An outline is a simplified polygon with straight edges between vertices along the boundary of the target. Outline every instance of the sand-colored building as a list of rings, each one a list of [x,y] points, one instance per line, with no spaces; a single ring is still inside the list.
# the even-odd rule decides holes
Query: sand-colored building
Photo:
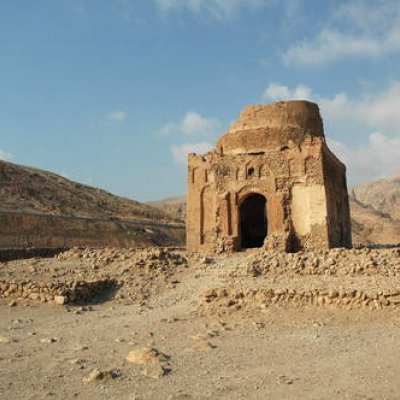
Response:
[[[350,216],[345,167],[328,148],[324,134],[323,124],[317,104],[305,101],[289,101],[263,105],[254,105],[246,107],[229,131],[219,139],[215,150],[203,155],[190,154],[188,166],[187,245],[189,251],[223,252],[255,247],[293,251],[304,249],[322,249],[351,246],[351,235]]]

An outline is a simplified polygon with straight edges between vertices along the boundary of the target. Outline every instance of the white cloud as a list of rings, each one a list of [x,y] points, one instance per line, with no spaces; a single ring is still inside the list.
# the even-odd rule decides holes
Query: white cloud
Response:
[[[333,141],[327,141],[332,150],[347,166],[349,181],[350,185],[388,177],[398,174],[400,171],[400,134],[396,137],[391,137],[379,132],[369,134],[367,144],[359,146],[348,146],[342,143]]]
[[[157,6],[164,11],[170,11],[180,9],[188,11],[197,14],[207,14],[218,19],[224,19],[229,18],[237,14],[241,11],[248,9],[249,10],[256,10],[270,3],[271,0],[154,0]]]
[[[90,186],[93,186],[94,184],[94,179],[91,177],[87,177],[84,179],[84,183]]]
[[[206,133],[212,133],[216,128],[218,124],[216,120],[203,117],[201,115],[194,112],[188,112],[184,117],[181,123],[181,128],[183,133],[190,135],[200,135]]]
[[[176,163],[183,164],[187,164],[187,158],[189,153],[193,153],[202,154],[206,153],[213,148],[212,144],[205,142],[200,142],[198,143],[187,143],[180,145],[172,145],[171,150],[172,154]]]
[[[316,65],[325,63],[336,59],[361,56],[364,57],[375,57],[399,51],[400,49],[400,28],[396,27],[385,36],[381,38],[380,37],[364,36],[361,37],[353,35],[345,34],[331,30],[322,30],[313,41],[306,41],[287,50],[283,57],[286,64],[294,64],[299,63],[305,65]]]
[[[178,123],[174,122],[166,124],[160,131],[162,135],[169,135],[174,133],[178,133],[190,136],[210,136],[216,133],[219,126],[218,120],[211,118],[207,118],[193,111],[188,111]]]
[[[359,99],[352,99],[344,92],[337,94],[330,98],[323,97],[313,93],[311,89],[304,85],[300,85],[292,89],[287,86],[275,83],[271,83],[264,92],[263,99],[276,100],[302,99],[314,101],[319,104],[325,125],[329,127],[327,133],[328,139],[333,131],[355,133],[365,132],[366,136],[371,131],[365,144],[351,146],[340,142],[328,140],[329,144],[333,150],[345,163],[348,167],[349,182],[353,184],[392,175],[400,172],[400,82],[393,82],[388,89],[374,96],[369,96]]]
[[[71,178],[70,174],[65,171],[61,171],[60,173],[59,171],[59,175],[66,179],[72,180],[71,179]]]
[[[107,119],[117,122],[123,122],[126,118],[127,117],[127,113],[124,111],[120,110],[116,110],[116,111],[109,112],[107,115]]]
[[[339,7],[328,23],[314,38],[306,40],[291,47],[283,55],[284,63],[289,64],[316,65],[326,63],[337,59],[353,57],[376,57],[400,51],[400,6],[397,0],[389,0],[379,1],[363,0],[345,3]]]
[[[364,127],[378,130],[382,129],[396,131],[400,132],[400,81],[394,81],[386,90],[373,96],[368,96],[357,100],[353,100],[344,92],[337,93],[333,97],[329,98],[320,96],[312,92],[312,89],[304,85],[299,85],[292,89],[287,86],[276,83],[271,83],[265,90],[263,94],[264,99],[276,101],[281,100],[301,99],[313,101],[319,104],[324,119],[330,122],[339,123],[352,122]]]
[[[271,83],[265,90],[263,96],[264,98],[274,100],[286,100],[290,99],[295,100],[306,100],[310,99],[311,95],[311,89],[306,86],[302,85],[297,86],[294,90],[290,90],[287,86],[281,85],[277,83]]]
[[[7,152],[2,150],[1,148],[0,151],[0,160],[6,161],[10,161],[13,157],[10,153]]]
[[[220,125],[217,119],[205,117],[198,113],[191,111],[187,111],[180,121],[166,124],[160,131],[161,134],[166,136],[176,134],[184,137],[199,138],[201,137],[211,139],[217,134]],[[200,142],[177,144],[171,146],[171,151],[175,162],[179,164],[186,164],[188,154],[192,152],[201,154],[209,151],[213,148],[212,144],[207,141],[200,141]]]
[[[359,31],[364,33],[368,32],[383,33],[387,31],[388,27],[398,24],[398,20],[400,13],[400,5],[397,0],[352,0],[343,3],[336,7],[334,12],[330,21],[331,24],[342,25],[346,27],[351,27]]]
[[[388,89],[374,96],[370,96],[357,100],[350,99],[346,93],[339,93],[330,99],[317,96],[314,97],[320,106],[325,116],[328,120],[337,121],[344,123],[349,121],[356,123],[362,127],[369,128],[380,131],[382,130],[400,133],[400,82],[394,81]]]

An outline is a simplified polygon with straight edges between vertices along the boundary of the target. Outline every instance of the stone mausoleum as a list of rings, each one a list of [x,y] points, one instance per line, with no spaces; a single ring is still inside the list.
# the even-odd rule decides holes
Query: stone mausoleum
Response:
[[[189,154],[188,168],[187,245],[189,251],[224,252],[256,247],[294,252],[305,249],[312,250],[351,246],[351,230],[345,166],[328,148],[324,134],[323,124],[317,104],[305,101],[289,101],[263,105],[252,105],[245,108],[238,121],[233,124],[228,132],[220,138],[215,150],[203,155]]]

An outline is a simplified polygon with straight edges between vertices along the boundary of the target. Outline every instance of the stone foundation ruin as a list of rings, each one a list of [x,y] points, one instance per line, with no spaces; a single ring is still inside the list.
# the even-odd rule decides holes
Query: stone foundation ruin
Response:
[[[188,173],[187,243],[188,251],[224,252],[256,247],[294,252],[304,249],[312,250],[351,246],[351,235],[350,216],[345,167],[328,148],[324,135],[323,124],[317,105],[306,101],[289,101],[265,105],[254,105],[246,107],[229,131],[219,139],[216,149],[204,155],[189,154]]]

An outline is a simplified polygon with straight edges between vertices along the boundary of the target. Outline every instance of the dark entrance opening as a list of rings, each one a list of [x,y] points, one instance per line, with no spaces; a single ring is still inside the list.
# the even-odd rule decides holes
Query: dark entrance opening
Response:
[[[246,198],[242,203],[240,207],[240,223],[241,245],[242,248],[250,248],[261,247],[267,234],[267,232],[266,198],[259,194],[253,194]]]

